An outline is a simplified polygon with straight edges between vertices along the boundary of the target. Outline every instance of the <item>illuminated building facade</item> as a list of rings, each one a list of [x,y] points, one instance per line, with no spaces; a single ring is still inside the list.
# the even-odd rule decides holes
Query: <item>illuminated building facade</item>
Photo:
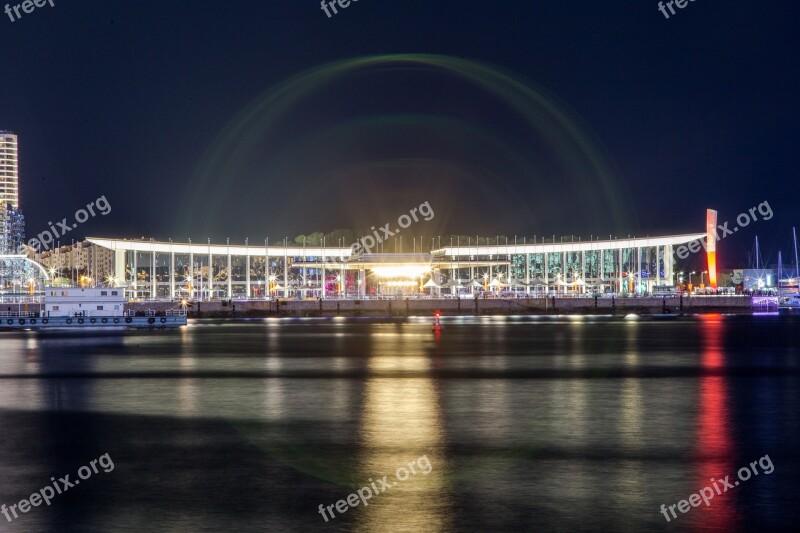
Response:
[[[423,253],[388,253],[352,255],[350,247],[279,245],[228,245],[89,238],[88,242],[113,253],[113,268],[102,281],[126,285],[133,297],[164,299],[186,297],[201,299],[235,299],[281,297],[390,297],[415,294],[440,295],[472,294],[483,291],[537,295],[610,293],[633,295],[652,293],[655,286],[674,285],[674,247],[706,237],[704,233],[682,235],[570,242],[467,246],[446,246]]]

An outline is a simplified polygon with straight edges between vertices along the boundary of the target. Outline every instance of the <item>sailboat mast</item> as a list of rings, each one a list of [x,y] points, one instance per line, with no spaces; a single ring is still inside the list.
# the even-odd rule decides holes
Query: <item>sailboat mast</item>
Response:
[[[755,240],[756,256],[755,261],[756,259],[756,270],[759,270],[759,262],[760,254],[758,241],[758,237],[756,235]]]
[[[796,277],[800,276],[800,270],[798,270],[798,255],[797,242],[796,229],[797,228],[793,227],[794,250],[795,258],[795,263]]]

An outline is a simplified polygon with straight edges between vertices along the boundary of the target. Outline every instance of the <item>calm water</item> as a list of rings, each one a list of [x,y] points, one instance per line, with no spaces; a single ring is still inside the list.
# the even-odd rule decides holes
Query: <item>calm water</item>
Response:
[[[432,334],[429,319],[386,322],[351,319],[271,319],[243,323],[196,323],[180,331],[77,334],[0,333],[0,504],[13,505],[68,473],[74,481],[81,466],[107,453],[114,464],[113,472],[100,472],[10,523],[0,514],[0,531],[596,531],[789,529],[800,520],[800,334],[800,320],[773,316],[743,317],[710,316],[677,322],[591,318],[451,318],[439,339]],[[738,469],[767,455],[774,469],[768,474],[756,463],[759,474],[668,522],[659,508],[675,504],[728,475],[733,483]],[[384,474],[394,486],[341,514],[334,505],[363,486],[380,488]],[[332,506],[325,523],[319,505]],[[414,464],[415,474],[397,469]]]

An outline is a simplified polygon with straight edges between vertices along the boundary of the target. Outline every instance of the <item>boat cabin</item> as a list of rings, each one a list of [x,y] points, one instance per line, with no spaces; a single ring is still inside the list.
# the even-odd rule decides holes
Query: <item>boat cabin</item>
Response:
[[[125,291],[123,287],[92,287],[88,288],[74,287],[46,287],[44,302],[44,317],[57,317],[61,316],[72,317],[76,316],[83,317],[105,317],[122,316],[124,312]]]

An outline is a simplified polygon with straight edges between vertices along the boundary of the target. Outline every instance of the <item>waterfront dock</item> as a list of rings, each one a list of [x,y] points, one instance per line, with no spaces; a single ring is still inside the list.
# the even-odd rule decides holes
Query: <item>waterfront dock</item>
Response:
[[[448,298],[362,299],[320,299],[309,300],[283,299],[271,301],[261,300],[194,302],[189,309],[189,316],[210,318],[283,316],[288,317],[335,317],[375,317],[428,316],[438,309],[446,316],[517,315],[619,315],[634,314],[649,315],[663,313],[665,307],[670,311],[688,314],[711,313],[749,314],[755,311],[769,311],[770,306],[747,296],[724,296],[656,297],[626,298],[613,297],[564,297],[460,299]],[[175,304],[168,302],[143,302],[130,304],[132,309],[168,309]]]

